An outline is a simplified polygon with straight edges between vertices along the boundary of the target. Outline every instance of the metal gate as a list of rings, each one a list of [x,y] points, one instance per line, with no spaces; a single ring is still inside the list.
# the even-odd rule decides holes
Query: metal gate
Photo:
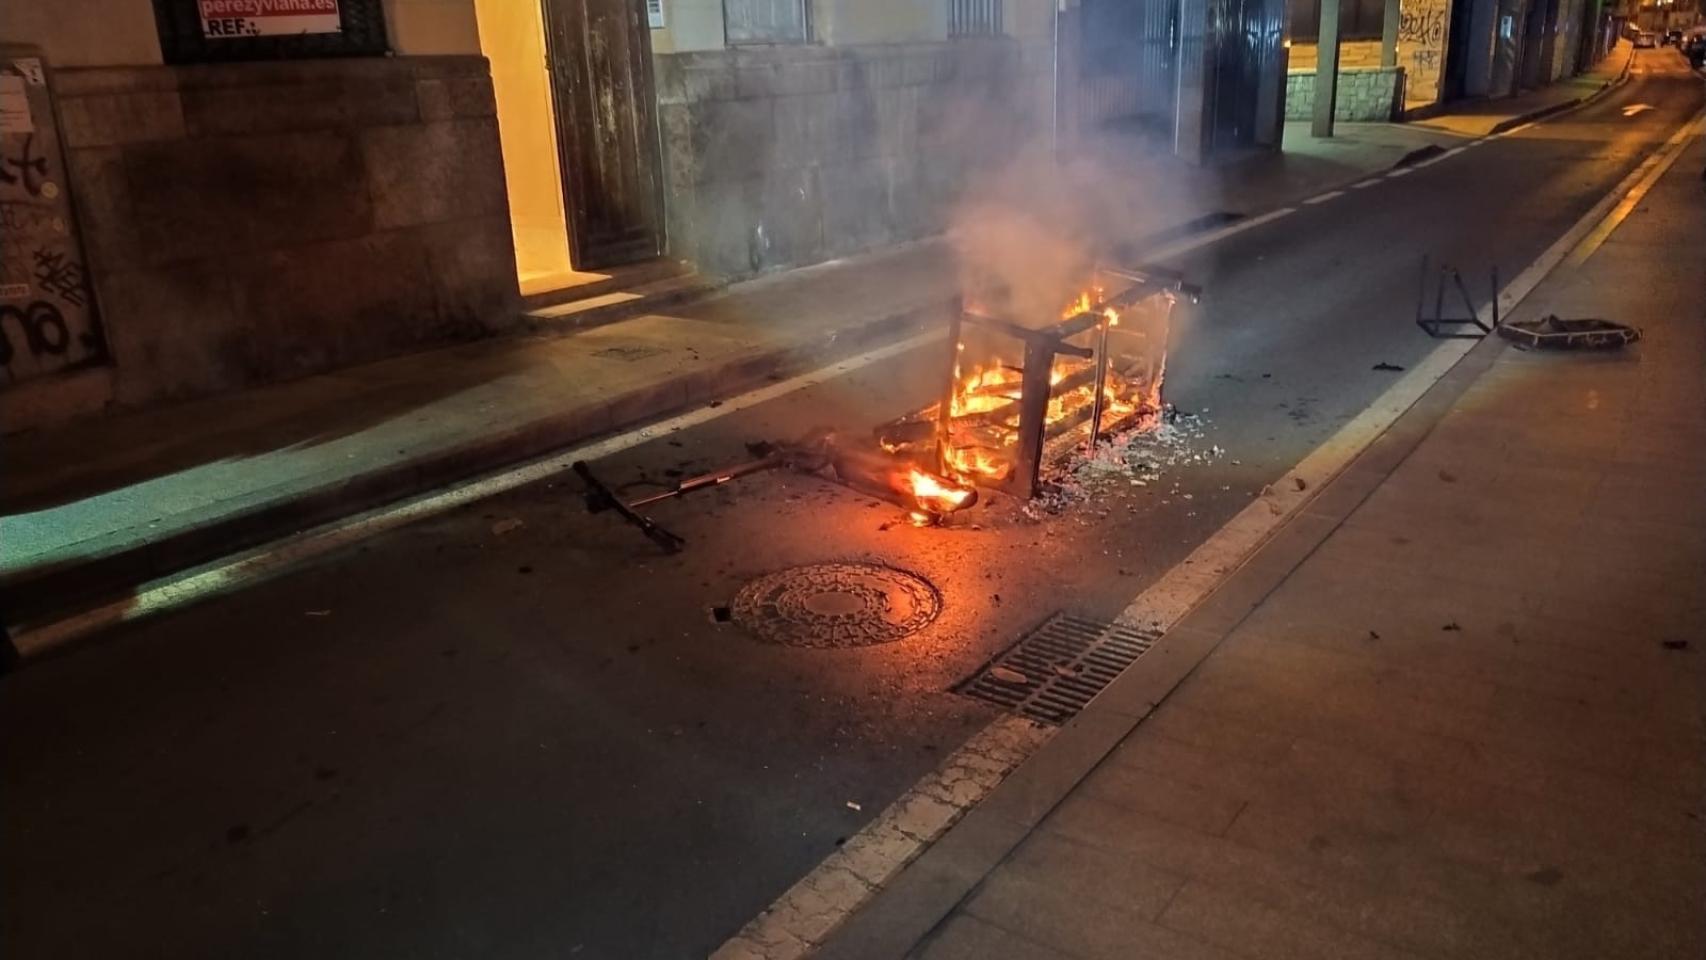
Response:
[[[1078,118],[1086,131],[1099,125],[1114,124],[1170,140],[1174,130],[1178,100],[1177,83],[1180,0],[1087,0],[1083,3],[1079,76]]]

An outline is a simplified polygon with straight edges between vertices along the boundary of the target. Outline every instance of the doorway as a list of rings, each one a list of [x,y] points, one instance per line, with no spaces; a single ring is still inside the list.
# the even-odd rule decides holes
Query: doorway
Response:
[[[605,279],[605,275],[585,271],[653,258],[663,252],[656,138],[651,92],[649,35],[636,0],[474,0],[482,51],[490,63],[520,291],[526,297]]]
[[[546,50],[554,102],[558,150],[568,224],[576,265],[585,268],[614,266],[657,257],[663,248],[658,138],[652,85],[649,29],[641,0],[544,0]]]
[[[1206,57],[1208,61],[1207,102],[1210,151],[1218,153],[1230,153],[1255,146],[1258,141],[1258,118],[1261,113],[1264,66],[1269,62],[1261,40],[1268,31],[1262,30],[1263,0],[1211,0],[1207,5],[1209,43]]]

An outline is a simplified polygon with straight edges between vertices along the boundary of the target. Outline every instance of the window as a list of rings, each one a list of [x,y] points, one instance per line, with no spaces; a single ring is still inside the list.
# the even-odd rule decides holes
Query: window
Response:
[[[948,0],[948,36],[955,37],[986,36],[999,35],[1003,32],[1002,23],[1003,0]]]
[[[809,37],[806,0],[723,0],[726,43],[730,45],[804,43]]]

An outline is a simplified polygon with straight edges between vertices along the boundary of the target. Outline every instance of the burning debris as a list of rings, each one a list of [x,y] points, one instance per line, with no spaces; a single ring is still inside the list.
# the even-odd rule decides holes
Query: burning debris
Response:
[[[950,319],[948,376],[943,398],[931,406],[876,428],[875,439],[886,452],[919,460],[932,459],[938,472],[970,485],[992,487],[1026,499],[1040,494],[1043,466],[1082,446],[1094,452],[1095,441],[1117,430],[1157,425],[1162,413],[1161,392],[1171,311],[1178,294],[1196,295],[1180,280],[1146,273],[1100,268],[1090,289],[1079,294],[1052,324],[1033,328],[973,304]]]
[[[580,461],[572,466],[585,484],[588,511],[613,510],[668,552],[678,551],[686,542],[639,512],[645,506],[761,472],[784,468],[835,482],[899,505],[914,525],[933,526],[979,502],[979,488],[995,489],[1029,501],[1046,492],[1044,468],[1062,463],[1072,451],[1088,449],[1090,465],[1103,456],[1097,441],[1120,431],[1155,435],[1163,444],[1179,433],[1177,412],[1161,401],[1171,311],[1178,297],[1199,293],[1175,276],[1099,267],[1089,290],[1080,293],[1053,322],[1035,328],[975,305],[955,312],[949,320],[947,377],[942,398],[930,406],[877,427],[870,442],[858,443],[824,430],[792,444],[748,444],[754,459],[722,470],[682,479],[663,492],[625,503]]]

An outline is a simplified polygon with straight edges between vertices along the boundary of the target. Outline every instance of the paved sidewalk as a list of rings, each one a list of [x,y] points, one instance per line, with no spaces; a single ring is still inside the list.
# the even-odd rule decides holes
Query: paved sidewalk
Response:
[[[1643,343],[1610,356],[1528,353],[1486,340],[1231,579],[1160,642],[1212,652],[1178,685],[1143,678],[1153,650],[832,937],[820,957],[1027,958],[1677,958],[1706,956],[1706,476],[1706,325],[1699,268],[1706,241],[1705,142],[1698,137],[1632,214],[1581,267],[1553,274],[1516,315],[1607,316],[1644,327]]]
[[[1642,62],[1672,55],[1672,50],[1637,51],[1626,41],[1620,40],[1602,61],[1578,76],[1564,78],[1550,85],[1509,97],[1464,101],[1451,104],[1443,113],[1411,121],[1410,126],[1438,131],[1464,137],[1481,137],[1490,135],[1572,107],[1622,79],[1631,70],[1639,70]]]

